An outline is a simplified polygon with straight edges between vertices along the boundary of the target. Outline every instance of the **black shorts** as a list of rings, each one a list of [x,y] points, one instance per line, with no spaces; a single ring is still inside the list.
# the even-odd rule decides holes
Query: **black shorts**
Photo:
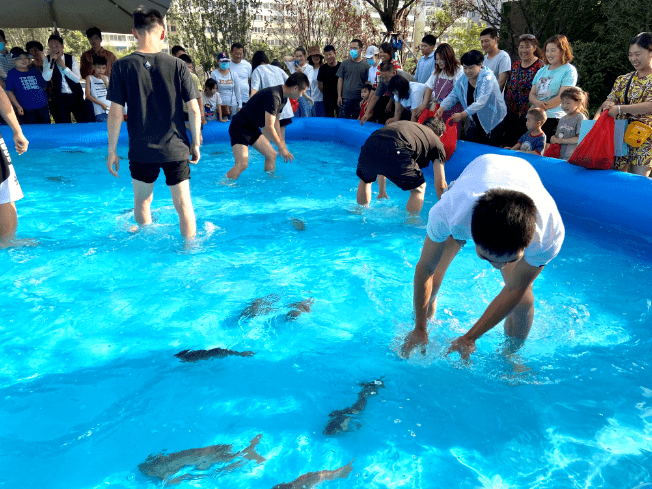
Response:
[[[141,182],[150,184],[155,182],[162,168],[166,178],[166,185],[173,186],[190,179],[190,169],[188,161],[182,161],[159,163],[139,163],[130,161],[129,166],[132,178]]]
[[[425,179],[416,161],[412,159],[411,155],[408,150],[399,146],[395,141],[371,136],[367,140],[362,148],[359,158],[356,174],[364,183],[371,183],[376,181],[378,175],[383,175],[402,190],[406,191],[416,189],[425,183]]]
[[[237,144],[241,144],[247,146],[252,146],[262,134],[260,128],[247,126],[243,125],[236,120],[232,120],[229,129],[229,133],[231,140],[231,147]]]
[[[292,122],[292,117],[288,117],[290,118],[282,119],[279,121],[280,127],[285,127],[291,124]]]

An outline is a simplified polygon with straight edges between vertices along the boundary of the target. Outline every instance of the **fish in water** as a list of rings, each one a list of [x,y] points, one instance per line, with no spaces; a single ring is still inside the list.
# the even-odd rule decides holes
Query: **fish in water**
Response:
[[[240,315],[240,319],[247,318],[252,318],[256,316],[267,314],[275,310],[272,305],[280,298],[278,294],[270,294],[264,297],[255,299],[250,305],[246,307]]]
[[[50,177],[46,177],[46,180],[51,182],[64,183],[70,183],[72,180],[68,178],[61,176],[48,176]]]
[[[183,362],[193,362],[215,358],[224,358],[228,356],[234,356],[247,357],[255,355],[255,352],[249,351],[240,352],[217,347],[209,350],[184,350],[174,355],[174,356],[178,358]]]
[[[260,464],[267,460],[257,453],[255,449],[263,435],[259,434],[251,440],[249,446],[240,452],[234,453],[231,445],[216,445],[200,448],[185,450],[167,455],[162,454],[151,455],[142,463],[138,467],[143,474],[161,479],[165,485],[176,484],[188,479],[205,477],[205,475],[197,475],[187,474],[171,479],[169,478],[185,467],[193,467],[198,470],[207,470],[211,465],[219,463],[228,463],[238,458],[242,459],[221,470],[232,470],[245,464],[247,460],[253,460]]]
[[[310,489],[325,481],[328,481],[340,478],[346,478],[353,469],[352,465],[354,458],[348,464],[337,469],[333,470],[324,470],[316,472],[310,472],[302,475],[292,482],[286,483],[281,483],[276,485],[271,489]]]
[[[86,153],[86,151],[82,150],[61,150],[61,151],[66,153],[73,154]]]
[[[292,224],[297,230],[302,231],[306,229],[306,225],[305,221],[302,220],[297,218],[292,218],[290,219]]]
[[[226,153],[223,151],[217,151],[210,153],[211,156],[215,156],[220,155]]]
[[[303,313],[310,313],[314,301],[315,300],[311,297],[302,301],[290,304],[291,309],[286,315],[286,320],[291,321],[295,320]]]
[[[371,382],[360,383],[362,389],[358,394],[358,399],[353,405],[342,410],[336,410],[329,414],[330,420],[322,433],[329,436],[340,433],[349,432],[360,427],[360,423],[354,420],[353,416],[359,414],[366,408],[367,402],[367,398],[378,393],[379,388],[386,388],[381,378]]]

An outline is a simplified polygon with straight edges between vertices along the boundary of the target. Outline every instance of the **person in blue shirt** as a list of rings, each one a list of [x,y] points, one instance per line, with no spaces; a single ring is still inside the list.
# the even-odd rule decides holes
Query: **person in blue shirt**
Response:
[[[11,69],[7,75],[7,94],[17,114],[20,124],[51,124],[47,96],[44,90],[47,84],[40,71],[31,65],[31,56],[21,48],[13,48],[12,57],[15,63],[15,68]]]
[[[425,84],[432,75],[433,75],[435,67],[435,59],[434,50],[438,39],[430,33],[422,38],[422,41],[419,47],[423,56],[418,60],[415,75],[415,77],[419,83]]]
[[[528,130],[518,141],[513,147],[505,147],[508,149],[533,154],[542,155],[546,146],[547,140],[546,135],[542,128],[547,119],[546,112],[542,109],[533,107],[528,110],[526,117],[526,126]]]
[[[460,59],[463,69],[463,75],[456,80],[453,90],[443,101],[436,113],[435,117],[441,117],[445,111],[450,109],[459,102],[465,110],[451,116],[449,120],[453,122],[460,122],[465,119],[470,119],[470,123],[466,126],[464,139],[477,143],[498,146],[502,137],[503,121],[507,112],[506,106],[497,80],[492,71],[483,67],[484,56],[479,51],[473,50],[464,54]]]

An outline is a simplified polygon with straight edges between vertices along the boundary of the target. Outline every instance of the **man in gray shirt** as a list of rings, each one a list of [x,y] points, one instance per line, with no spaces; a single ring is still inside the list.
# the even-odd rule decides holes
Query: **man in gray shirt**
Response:
[[[361,93],[361,89],[368,79],[368,74],[369,66],[363,58],[363,42],[357,39],[353,39],[350,43],[350,58],[342,62],[337,72],[338,82],[337,86],[338,94],[339,118],[357,119],[360,111]]]
[[[389,80],[394,76],[398,75],[406,79],[409,82],[417,81],[414,76],[402,70],[397,70],[391,62],[381,63],[380,70],[380,74],[377,87],[373,95],[372,95],[366,108],[365,115],[360,119],[361,125],[370,120],[384,124],[388,118],[392,116],[394,111],[393,106],[393,97],[389,96],[388,89]]]
[[[486,28],[481,32],[480,39],[482,49],[485,53],[483,66],[492,71],[498,81],[501,90],[502,92],[511,71],[511,59],[508,53],[498,48],[498,31],[494,28]]]

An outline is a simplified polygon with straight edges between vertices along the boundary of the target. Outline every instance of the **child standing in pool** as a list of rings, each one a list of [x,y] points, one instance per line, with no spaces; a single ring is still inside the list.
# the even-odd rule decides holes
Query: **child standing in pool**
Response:
[[[578,87],[568,87],[561,95],[561,107],[565,114],[559,121],[555,135],[551,137],[550,144],[560,144],[560,159],[567,160],[573,152],[577,146],[579,141],[579,135],[582,121],[587,120],[588,116],[587,108],[588,100],[588,94]]]

